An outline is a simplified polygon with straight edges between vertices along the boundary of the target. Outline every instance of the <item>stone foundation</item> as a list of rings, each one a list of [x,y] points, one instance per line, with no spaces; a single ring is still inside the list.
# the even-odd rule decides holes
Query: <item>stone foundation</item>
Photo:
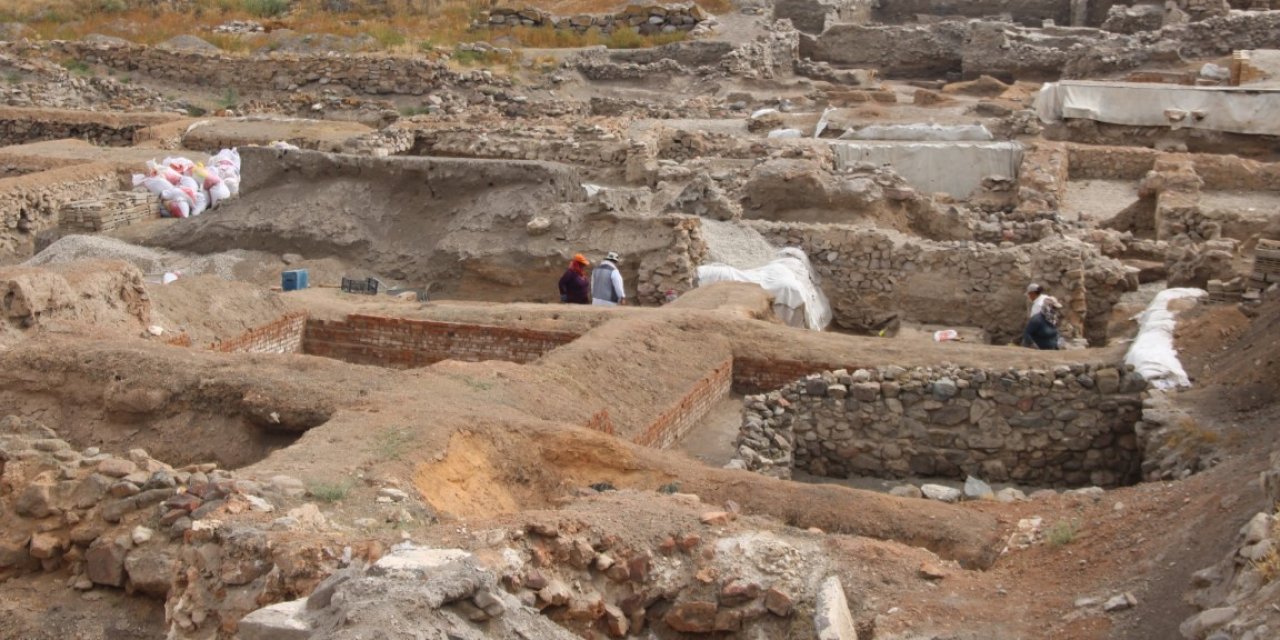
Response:
[[[794,382],[777,391],[747,397],[738,453],[746,467],[788,477],[791,468],[822,476],[866,475],[880,477],[930,476],[963,479],[967,474],[997,482],[1010,481],[1035,485],[1083,485],[1113,486],[1138,480],[1142,451],[1133,427],[1141,419],[1142,393],[1148,386],[1139,375],[1114,366],[1066,365],[1050,370],[988,370],[967,368],[909,369],[898,367],[828,371]]]

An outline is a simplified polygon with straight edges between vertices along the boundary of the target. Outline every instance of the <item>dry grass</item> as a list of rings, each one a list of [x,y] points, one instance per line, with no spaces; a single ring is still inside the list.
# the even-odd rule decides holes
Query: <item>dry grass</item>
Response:
[[[355,1],[351,13],[335,13],[324,10],[322,0],[297,0],[289,12],[283,14],[284,0],[212,0],[180,12],[157,8],[147,0],[6,0],[0,4],[0,21],[25,21],[42,39],[76,39],[95,33],[122,38],[150,46],[185,33],[199,36],[230,53],[244,53],[258,45],[236,35],[211,33],[212,27],[233,20],[258,20],[302,34],[325,34],[351,38],[365,33],[375,39],[377,50],[410,55],[433,46],[446,46],[461,42],[490,41],[502,47],[565,48],[603,45],[612,48],[635,48],[657,46],[685,39],[686,32],[642,36],[630,28],[604,35],[595,29],[582,33],[545,27],[521,27],[470,31],[470,23],[491,7],[489,0],[387,0],[376,7]],[[563,16],[579,13],[606,13],[621,9],[627,2],[612,0],[537,0],[527,3]],[[698,0],[698,4],[712,13],[728,11],[728,0]]]
[[[1187,453],[1193,453],[1207,449],[1220,442],[1222,436],[1217,432],[1203,426],[1193,417],[1185,415],[1179,418],[1169,434],[1169,445],[1179,451]]]

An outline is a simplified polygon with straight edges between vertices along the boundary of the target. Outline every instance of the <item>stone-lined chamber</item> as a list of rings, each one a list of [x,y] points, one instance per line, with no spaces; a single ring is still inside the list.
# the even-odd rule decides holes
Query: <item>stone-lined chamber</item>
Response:
[[[893,478],[916,476],[963,478],[968,474],[990,481],[1052,486],[1079,485],[1117,486],[1139,480],[1142,454],[1134,426],[1141,418],[1145,379],[1121,366],[1075,364],[1044,370],[991,370],[955,367],[909,369],[895,366],[868,369],[827,371],[809,376],[770,393],[746,396],[735,465],[785,478],[795,469],[830,478],[857,475]]]

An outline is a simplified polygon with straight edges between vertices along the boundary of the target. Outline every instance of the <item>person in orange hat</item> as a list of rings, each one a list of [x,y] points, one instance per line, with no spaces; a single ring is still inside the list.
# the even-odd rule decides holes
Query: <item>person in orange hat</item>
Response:
[[[585,272],[585,268],[590,265],[590,261],[580,253],[574,255],[568,267],[562,276],[559,282],[560,302],[570,304],[590,304],[590,283]]]

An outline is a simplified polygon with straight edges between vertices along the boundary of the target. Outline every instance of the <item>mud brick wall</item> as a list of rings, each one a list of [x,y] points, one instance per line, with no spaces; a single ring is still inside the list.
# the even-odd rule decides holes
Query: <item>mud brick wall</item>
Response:
[[[1071,180],[1100,179],[1123,180],[1139,180],[1152,169],[1160,152],[1153,149],[1138,147],[1115,147],[1079,144],[1068,144],[1068,173]]]
[[[222,352],[257,353],[298,353],[302,352],[304,334],[307,323],[307,314],[299,312],[288,314],[272,322],[251,329],[236,337],[209,345],[210,350]]]
[[[62,205],[71,201],[96,198],[120,188],[120,180],[114,167],[105,163],[95,163],[58,168],[47,171],[0,179],[0,256],[27,257],[34,251],[36,234],[58,225],[58,213]]]
[[[633,439],[634,444],[663,449],[678,441],[695,425],[702,420],[714,405],[728,395],[731,386],[733,367],[732,359],[727,359],[693,385],[686,394],[675,403],[663,411],[645,431]]]
[[[304,349],[307,354],[328,357],[353,363],[375,365],[399,369],[423,367],[447,359],[467,361],[499,360],[520,363],[531,362],[549,351],[572,341],[579,336],[572,333],[371,316],[354,314],[343,320],[311,320],[307,322]]]
[[[131,225],[160,215],[160,198],[149,193],[139,192],[116,192],[99,199],[67,203],[61,207],[59,215],[59,228],[65,234],[84,233],[97,233]]]
[[[1116,366],[1074,365],[1047,370],[990,370],[950,367],[938,369],[890,367],[829,371],[807,377],[768,394],[747,396],[737,455],[749,469],[766,470],[787,466],[821,476],[844,477],[851,474],[893,478],[924,476],[960,478],[970,475],[997,482],[1011,481],[1036,485],[1086,485],[1112,486],[1138,480],[1142,456],[1134,426],[1141,418],[1142,394],[1148,386],[1141,376]]]

